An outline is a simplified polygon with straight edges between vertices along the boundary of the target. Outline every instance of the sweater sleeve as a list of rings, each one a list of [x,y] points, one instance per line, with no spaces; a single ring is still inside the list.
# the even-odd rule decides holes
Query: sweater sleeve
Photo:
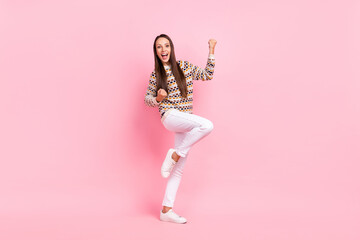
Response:
[[[150,107],[154,107],[159,106],[160,102],[159,104],[156,100],[157,93],[156,92],[156,79],[155,72],[153,71],[150,76],[150,77],[144,100],[145,105],[149,106]]]
[[[207,63],[205,69],[203,69],[198,66],[194,65],[191,63],[189,63],[193,77],[193,80],[203,80],[201,81],[212,80],[213,78],[213,76],[215,64],[215,58],[214,54],[209,54],[207,61]]]

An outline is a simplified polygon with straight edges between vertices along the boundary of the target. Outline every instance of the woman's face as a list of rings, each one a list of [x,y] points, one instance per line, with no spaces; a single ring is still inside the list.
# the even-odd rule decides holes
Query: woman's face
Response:
[[[171,50],[171,48],[169,40],[165,38],[161,37],[162,38],[158,38],[155,44],[157,56],[160,58],[163,64],[164,65],[168,65],[170,64],[169,61]]]

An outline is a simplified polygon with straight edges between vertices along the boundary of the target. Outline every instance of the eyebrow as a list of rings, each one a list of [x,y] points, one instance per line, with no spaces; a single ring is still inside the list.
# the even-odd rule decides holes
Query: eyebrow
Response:
[[[168,44],[170,43],[166,43],[164,45]],[[162,44],[158,44],[156,45],[160,45]]]

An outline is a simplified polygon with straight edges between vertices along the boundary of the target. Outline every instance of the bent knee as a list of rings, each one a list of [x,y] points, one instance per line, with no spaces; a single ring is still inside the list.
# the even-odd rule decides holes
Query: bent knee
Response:
[[[209,120],[207,122],[206,120],[206,124],[205,122],[202,127],[206,130],[206,132],[210,133],[212,131],[214,127],[213,123]]]

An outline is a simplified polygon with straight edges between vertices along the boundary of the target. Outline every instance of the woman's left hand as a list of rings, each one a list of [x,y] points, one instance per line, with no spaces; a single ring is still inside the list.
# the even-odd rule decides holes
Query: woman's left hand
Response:
[[[217,42],[215,39],[211,39],[207,42],[209,43],[209,47],[210,49],[214,49]]]

